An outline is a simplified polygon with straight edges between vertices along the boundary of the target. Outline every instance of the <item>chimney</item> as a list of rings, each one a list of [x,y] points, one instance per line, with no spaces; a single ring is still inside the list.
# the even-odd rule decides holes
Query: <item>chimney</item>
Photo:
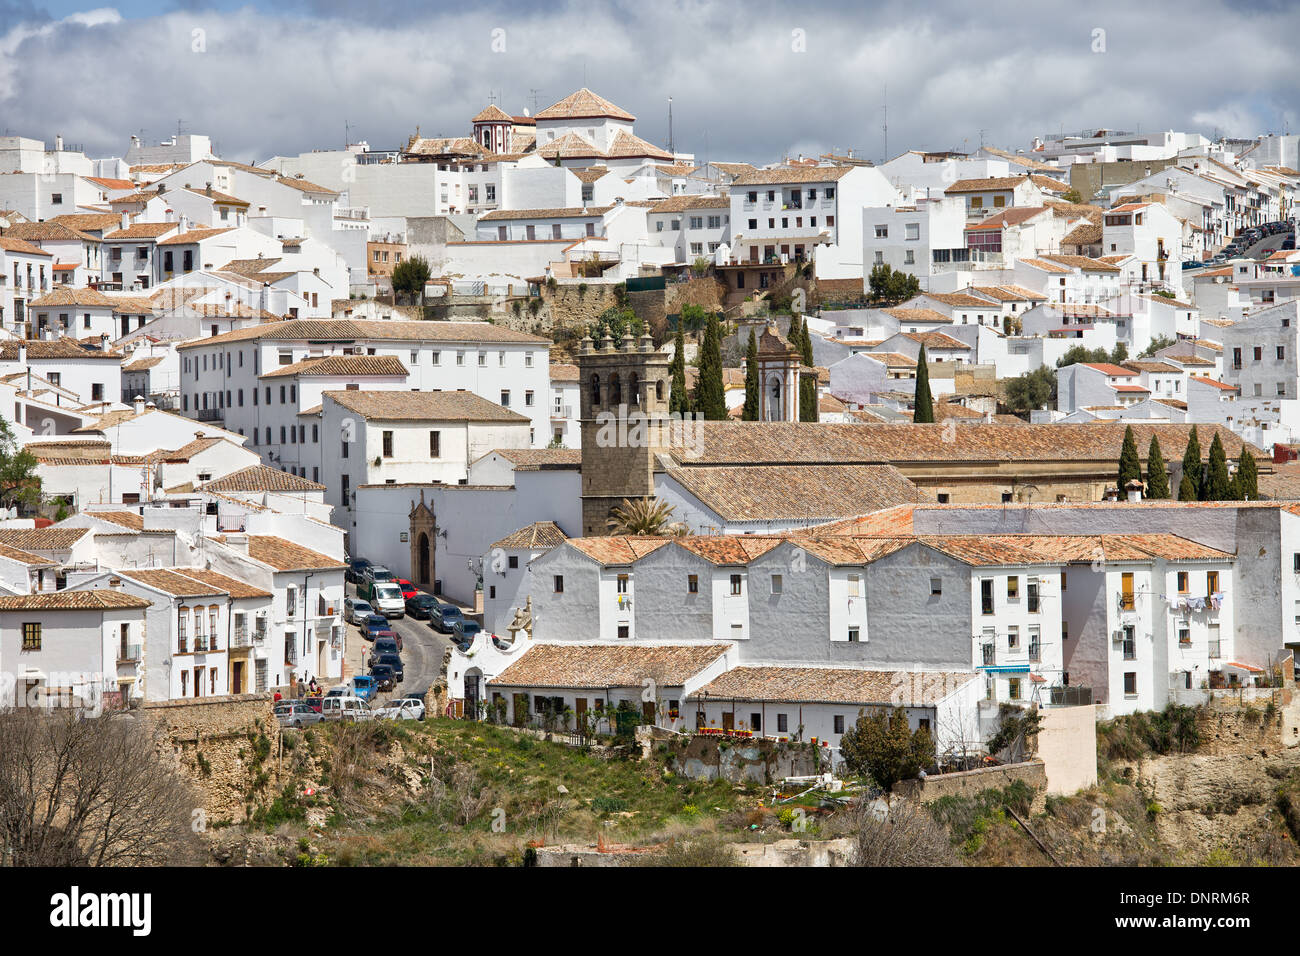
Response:
[[[110,337],[106,334],[101,334],[100,339],[100,349],[104,352],[108,352],[110,348]]]
[[[143,397],[139,395],[136,395],[133,401],[134,414],[138,416],[143,414],[145,407],[145,401]]]
[[[241,532],[239,533],[227,533],[225,537],[225,542],[226,546],[244,555],[248,555],[248,535]]]
[[[205,185],[205,192],[207,196],[211,196],[213,192],[212,188],[212,184],[210,182]]]
[[[125,210],[121,213],[120,220],[120,227],[123,231],[129,228],[130,222],[129,214]]]
[[[63,138],[60,134],[56,134],[55,143],[55,152],[62,152],[64,148]]]
[[[18,345],[17,356],[18,365],[22,368],[27,368],[27,349],[25,340],[20,340]]]
[[[1126,485],[1127,501],[1131,503],[1139,503],[1142,498],[1142,493],[1143,485],[1141,481],[1136,479],[1131,479]]]

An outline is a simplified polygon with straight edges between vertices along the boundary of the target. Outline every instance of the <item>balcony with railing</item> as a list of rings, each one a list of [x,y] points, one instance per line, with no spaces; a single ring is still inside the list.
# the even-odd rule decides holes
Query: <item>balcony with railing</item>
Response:
[[[119,645],[117,653],[117,664],[129,664],[138,662],[141,658],[142,654],[142,645],[138,643],[124,643]]]
[[[252,634],[247,626],[242,625],[238,625],[233,629],[231,641],[231,648],[247,648],[252,646],[253,640]]]

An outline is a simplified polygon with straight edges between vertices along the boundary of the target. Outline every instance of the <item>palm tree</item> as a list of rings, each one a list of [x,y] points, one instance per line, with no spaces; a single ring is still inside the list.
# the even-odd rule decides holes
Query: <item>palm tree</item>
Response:
[[[673,507],[660,499],[647,497],[634,500],[624,498],[621,504],[613,509],[607,523],[610,534],[621,536],[649,536],[680,535],[688,533],[686,526],[680,522],[672,522]]]

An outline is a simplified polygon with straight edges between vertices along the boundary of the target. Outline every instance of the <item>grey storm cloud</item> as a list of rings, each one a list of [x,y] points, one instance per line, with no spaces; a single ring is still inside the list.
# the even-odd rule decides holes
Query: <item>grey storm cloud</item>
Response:
[[[637,134],[662,145],[668,138],[668,97],[673,97],[674,145],[701,158],[772,162],[786,155],[853,150],[875,160],[883,154],[886,101],[889,150],[1027,146],[1034,135],[1094,127],[1195,130],[1210,135],[1250,136],[1298,125],[1288,38],[1300,34],[1300,8],[1279,2],[1242,7],[1204,0],[1162,5],[1112,2],[1058,8],[967,2],[836,4],[679,0],[662,3],[496,3],[451,7],[395,0],[382,8],[339,0],[299,0],[271,11],[252,6],[215,13],[184,2],[151,16],[107,8],[54,20],[29,3],[0,3],[8,29],[0,38],[0,124],[11,133],[52,140],[56,132],[94,155],[121,155],[132,133],[157,141],[178,129],[209,134],[226,157],[247,160],[343,144],[346,129],[375,148],[399,146],[419,127],[423,135],[461,135],[492,93],[510,113],[548,105],[585,84],[638,116]]]

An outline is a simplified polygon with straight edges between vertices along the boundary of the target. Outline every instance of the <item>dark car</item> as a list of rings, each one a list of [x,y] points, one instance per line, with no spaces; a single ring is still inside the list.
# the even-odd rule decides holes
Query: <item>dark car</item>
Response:
[[[395,637],[388,620],[381,615],[376,614],[369,616],[361,626],[361,633],[364,639],[372,641],[381,636],[388,637]]]
[[[381,665],[385,665],[391,667],[394,675],[395,681],[400,684],[404,678],[404,668],[400,655],[396,653],[388,652],[386,653],[372,654],[370,660],[372,673],[376,666]]]
[[[463,619],[462,613],[458,607],[439,602],[429,607],[430,628],[445,634],[451,633],[454,629],[457,622]]]
[[[478,623],[462,618],[455,623],[451,635],[452,639],[463,651],[467,649],[477,635],[482,629]]]
[[[402,649],[402,640],[401,635],[395,632],[392,637],[386,636],[380,637],[376,639],[371,651],[372,654],[393,653],[401,653]]]
[[[380,691],[389,691],[394,689],[396,684],[396,679],[394,671],[390,665],[382,664],[375,664],[370,671],[370,676]]]
[[[431,595],[418,593],[406,600],[405,604],[407,612],[414,619],[430,619],[430,608],[439,603],[436,598]]]
[[[373,564],[368,559],[360,558],[356,558],[351,561],[345,573],[345,579],[352,583],[359,583],[364,579],[365,571]]]

